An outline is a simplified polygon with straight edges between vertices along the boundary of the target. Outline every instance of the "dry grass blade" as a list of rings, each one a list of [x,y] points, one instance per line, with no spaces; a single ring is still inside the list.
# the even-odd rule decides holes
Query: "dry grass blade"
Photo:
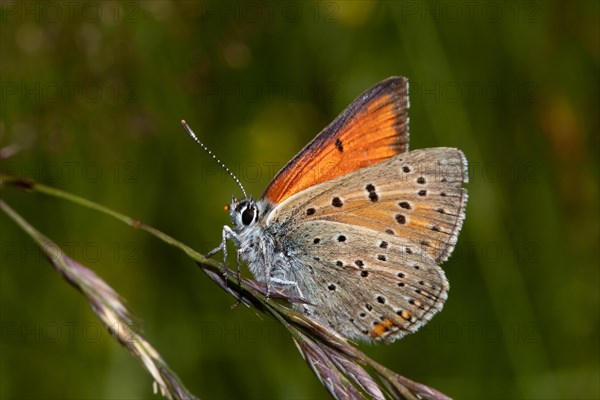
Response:
[[[297,302],[299,299],[286,297],[284,293],[277,292],[275,297],[271,289],[271,298],[267,300],[264,285],[246,278],[240,283],[224,277],[223,270],[211,263],[207,264],[197,262],[203,271],[224,290],[247,305],[272,316],[282,324],[291,334],[298,350],[321,382],[333,397],[337,399],[414,399],[447,400],[447,396],[436,390],[425,385],[414,382],[382,366],[368,357],[345,339],[322,324],[288,307],[289,303]],[[236,275],[231,269],[226,275],[231,277]]]
[[[15,221],[22,229],[26,231],[39,246],[57,272],[74,287],[85,296],[94,312],[113,336],[135,356],[140,359],[153,378],[161,394],[168,399],[196,399],[196,397],[189,393],[158,353],[134,328],[131,315],[118,294],[110,286],[91,270],[67,256],[57,245],[34,228],[2,200],[0,200],[0,209]]]

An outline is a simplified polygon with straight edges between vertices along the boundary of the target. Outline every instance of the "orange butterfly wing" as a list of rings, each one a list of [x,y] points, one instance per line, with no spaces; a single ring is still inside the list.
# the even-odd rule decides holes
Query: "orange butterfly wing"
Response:
[[[363,93],[330,124],[325,128],[298,154],[279,172],[267,188],[262,197],[276,204],[309,187],[335,178],[356,170],[385,160],[395,155],[408,151],[409,134],[408,129],[408,79],[401,77],[390,77]]]

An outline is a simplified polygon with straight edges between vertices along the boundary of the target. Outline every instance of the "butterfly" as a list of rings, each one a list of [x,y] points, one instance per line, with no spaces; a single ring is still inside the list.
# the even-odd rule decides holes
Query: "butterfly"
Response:
[[[440,264],[450,256],[455,246],[465,215],[467,192],[463,185],[468,181],[466,157],[459,149],[442,147],[409,151],[408,80],[403,77],[390,77],[363,93],[326,127],[279,172],[258,200],[248,197],[237,179],[245,198],[238,201],[234,198],[229,208],[232,227],[223,226],[221,246],[214,250],[227,252],[227,240],[232,240],[237,248],[238,259],[244,260],[257,280],[299,297],[306,301],[293,307],[349,339],[370,342],[392,342],[424,325],[441,309],[447,297],[449,285]],[[183,120],[185,129],[198,141]]]

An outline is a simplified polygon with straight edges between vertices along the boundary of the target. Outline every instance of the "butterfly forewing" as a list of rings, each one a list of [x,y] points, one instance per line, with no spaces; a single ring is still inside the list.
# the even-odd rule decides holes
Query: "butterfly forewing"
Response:
[[[391,77],[381,82],[358,97],[351,105],[320,133],[291,161],[280,171],[262,196],[275,205],[305,189],[364,167],[377,163],[408,150],[408,81],[401,77]]]
[[[292,196],[272,210],[266,224],[285,234],[282,239],[282,247],[287,249],[296,269],[292,273],[299,273],[298,283],[306,298],[316,305],[312,311],[316,317],[330,323],[349,337],[368,338],[388,341],[415,330],[441,308],[446,297],[447,283],[442,269],[436,266],[451,254],[462,224],[467,195],[462,185],[467,179],[465,158],[459,150],[448,148],[436,148],[409,152],[312,187]],[[331,310],[345,310],[341,313],[332,313]],[[345,332],[344,327],[350,327],[350,331]]]
[[[466,190],[462,186],[467,180],[466,161],[461,151],[450,148],[432,148],[419,150],[403,154],[375,165],[318,185],[302,192],[275,208],[269,217],[269,221],[279,220],[296,227],[310,220],[323,220],[363,227],[390,236],[401,236],[411,241],[411,246],[420,248],[438,263],[445,261],[452,252],[463,221],[467,197]]]

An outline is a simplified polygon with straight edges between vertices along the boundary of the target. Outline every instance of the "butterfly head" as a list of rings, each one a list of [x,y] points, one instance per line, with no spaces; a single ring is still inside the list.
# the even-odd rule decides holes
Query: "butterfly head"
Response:
[[[229,209],[230,213],[230,217],[236,231],[240,231],[255,224],[258,220],[259,212],[259,208],[256,201],[251,198],[238,201],[233,197],[232,203]]]

